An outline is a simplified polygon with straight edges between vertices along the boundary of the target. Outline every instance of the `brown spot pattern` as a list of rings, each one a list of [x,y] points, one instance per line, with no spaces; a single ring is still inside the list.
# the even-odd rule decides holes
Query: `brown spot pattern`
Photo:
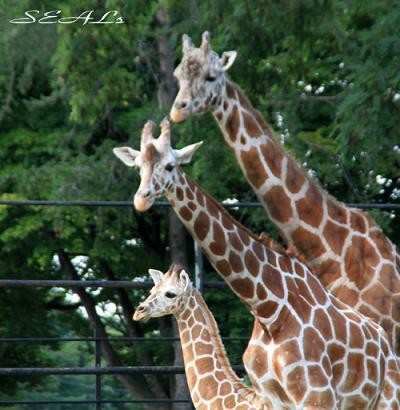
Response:
[[[226,129],[227,129],[230,140],[234,143],[236,140],[240,124],[240,120],[237,106],[235,105],[232,110],[227,119],[227,121],[225,125]]]
[[[347,361],[348,365],[348,369],[345,380],[343,386],[343,392],[350,392],[356,389],[364,379],[365,375],[363,355],[359,353],[349,353]]]
[[[276,303],[272,301],[268,301],[261,304],[257,307],[257,315],[262,317],[264,318],[268,318],[272,316],[275,312],[277,309],[279,305]]]
[[[369,242],[365,238],[358,236],[354,236],[352,239],[352,245],[345,254],[345,265],[348,276],[357,286],[361,290],[369,284],[374,275],[374,268],[380,260],[376,252]]]
[[[222,215],[222,223],[225,229],[229,230],[233,230],[234,229],[234,225],[233,224],[230,216],[223,214]]]
[[[274,176],[280,178],[281,174],[281,168],[283,156],[284,156],[281,147],[277,146],[277,142],[269,139],[268,143],[261,145],[260,149],[263,156],[269,168]]]
[[[241,297],[246,298],[252,298],[254,295],[254,285],[252,281],[248,278],[243,278],[245,279],[236,279],[231,282],[231,285],[233,288]]]
[[[221,260],[216,263],[216,270],[224,276],[226,277],[230,275],[232,271],[231,270],[231,265],[225,260]]]
[[[365,302],[379,310],[383,315],[391,315],[391,305],[392,293],[387,290],[378,282],[371,288],[364,292],[362,297]]]
[[[222,229],[219,225],[218,223],[214,222],[213,225],[213,232],[214,240],[210,245],[210,249],[215,255],[219,255],[220,256],[225,254],[227,246],[224,233]]]
[[[301,220],[314,227],[318,227],[322,221],[323,213],[322,199],[322,195],[319,189],[315,185],[310,183],[310,185],[306,193],[304,198],[296,202],[297,211]]]
[[[264,300],[266,298],[267,294],[267,293],[264,286],[260,283],[257,286],[257,296],[259,300]]]
[[[341,286],[335,290],[334,294],[335,294],[336,298],[343,302],[352,307],[353,306],[358,302],[360,295],[358,294],[360,293],[355,290],[349,288],[345,285]]]
[[[393,259],[394,254],[394,250],[392,245],[386,236],[380,231],[374,231],[370,233],[370,236],[372,240],[378,248],[380,252],[383,257],[390,260]]]
[[[313,328],[307,327],[304,331],[304,354],[305,360],[312,362],[319,362],[324,351],[324,342],[319,335]]]
[[[265,265],[262,276],[263,283],[264,283],[268,290],[275,294],[278,298],[283,298],[284,294],[284,290],[282,276],[278,270],[273,267],[269,265]]]
[[[319,332],[323,335],[325,340],[328,341],[333,337],[330,320],[328,316],[326,314],[323,309],[317,309],[314,314],[314,321],[313,323],[315,328],[319,330]]]
[[[264,246],[259,242],[258,241],[254,241],[252,245],[252,248],[256,256],[260,262],[263,262],[264,260],[265,255],[264,252]]]
[[[329,288],[329,285],[339,278],[340,278],[341,274],[341,268],[339,262],[335,261],[331,259],[327,259],[313,269],[319,279],[325,288]]]
[[[177,187],[176,190],[176,196],[179,201],[182,201],[184,197],[183,190],[179,187]]]
[[[325,249],[319,237],[303,228],[299,227],[292,233],[292,237],[300,253],[304,255],[308,260],[312,260],[320,256],[324,253]]]
[[[343,224],[347,224],[347,212],[346,208],[338,203],[337,201],[330,197],[329,199],[328,197],[327,204],[328,214],[333,220]]]
[[[248,113],[244,112],[242,113],[243,117],[243,120],[245,128],[249,136],[253,138],[257,138],[263,134],[263,133],[260,127],[253,117],[248,114]]]
[[[341,255],[343,248],[344,243],[349,233],[348,229],[338,225],[334,222],[328,221],[324,229],[323,234],[331,248],[337,255]]]
[[[180,216],[185,220],[187,221],[191,220],[192,216],[192,211],[188,208],[185,206],[183,206],[179,211]]]
[[[302,400],[307,390],[306,377],[305,379],[304,369],[301,367],[297,367],[289,373],[287,377],[287,387],[293,396],[294,400],[298,403]]]
[[[292,207],[290,199],[286,194],[283,187],[277,185],[272,187],[265,193],[263,197],[266,204],[269,212],[272,218],[282,223],[289,221],[293,214],[292,211]]]
[[[362,214],[361,214],[357,211],[352,210],[350,214],[350,221],[352,229],[361,233],[366,233],[367,229],[366,225],[366,221]]]
[[[203,241],[207,235],[209,231],[210,227],[210,221],[208,215],[203,211],[201,211],[198,215],[195,221],[194,226],[194,231],[200,241]]]
[[[231,251],[229,255],[229,261],[231,268],[232,271],[238,273],[243,271],[244,267],[242,262],[242,258],[236,253],[237,252]]]
[[[208,376],[204,378],[202,378],[201,383],[198,384],[199,393],[201,397],[205,400],[209,400],[213,399],[218,388],[218,385],[213,376]]]
[[[244,258],[244,262],[248,271],[249,271],[251,275],[256,276],[258,276],[259,268],[260,270],[260,265],[257,259],[252,251],[248,250],[245,254]]]
[[[321,366],[314,365],[307,367],[310,382],[313,387],[321,387],[325,386],[328,382],[327,378],[324,373],[320,367]]]
[[[246,175],[251,184],[253,184],[255,188],[259,188],[264,182],[268,176],[265,171],[263,166],[259,158],[259,154],[257,149],[253,147],[247,151],[241,151],[241,158]]]
[[[287,168],[286,185],[290,192],[295,193],[299,192],[301,188],[304,184],[306,180],[306,179],[303,172],[298,166],[295,161],[290,158],[289,157]]]
[[[228,235],[228,241],[236,250],[240,252],[243,251],[244,247],[238,236],[235,232],[230,232]]]

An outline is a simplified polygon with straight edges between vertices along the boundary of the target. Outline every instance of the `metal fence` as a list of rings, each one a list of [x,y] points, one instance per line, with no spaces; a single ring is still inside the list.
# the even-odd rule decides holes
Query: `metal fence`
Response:
[[[76,400],[72,401],[62,400],[36,401],[0,400],[0,406],[27,405],[37,408],[44,405],[86,404],[93,405],[96,410],[101,410],[103,404],[146,403],[158,404],[165,403],[187,403],[191,405],[190,400],[177,400],[171,399],[159,400],[155,399],[141,400],[107,400],[102,397],[102,388],[101,377],[107,375],[130,374],[184,374],[184,366],[140,366],[102,367],[101,343],[104,339],[97,334],[96,330],[91,338],[84,337],[80,338],[22,338],[4,337],[0,338],[0,343],[34,343],[47,344],[63,342],[94,342],[94,362],[95,366],[90,368],[86,367],[16,368],[0,368],[0,376],[33,375],[92,375],[95,379],[93,400]],[[20,287],[99,288],[113,288],[138,289],[151,287],[152,283],[148,281],[135,281],[79,280],[25,280],[3,279],[0,283],[0,288]],[[105,206],[118,207],[131,207],[133,203],[126,201],[72,201],[44,200],[0,200],[0,205],[27,206],[35,205],[48,206],[66,206],[101,207]],[[202,292],[204,288],[226,287],[225,282],[219,281],[209,282],[203,280],[203,257],[199,246],[194,241],[195,265],[195,286]],[[400,204],[383,203],[379,204],[365,203],[347,204],[348,206],[363,209],[400,210]],[[133,337],[114,337],[106,339],[111,342],[138,342],[149,341],[149,338]],[[261,207],[260,203],[250,202],[239,202],[232,204],[225,204],[226,208],[254,208]],[[152,339],[156,342],[168,341],[173,342],[180,339],[170,337],[159,337]],[[223,337],[223,341],[246,340],[246,337]],[[233,369],[238,372],[243,372],[243,365],[233,365]],[[169,207],[168,202],[156,202],[155,206],[164,207]]]

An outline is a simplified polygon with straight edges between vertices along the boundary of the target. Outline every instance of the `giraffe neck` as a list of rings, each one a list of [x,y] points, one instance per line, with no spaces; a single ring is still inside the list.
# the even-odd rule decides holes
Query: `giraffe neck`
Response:
[[[257,237],[230,215],[214,198],[203,192],[195,182],[178,167],[178,180],[168,193],[167,197],[178,216],[193,237],[201,246],[209,261],[236,294],[263,324],[267,326],[272,326],[282,308],[287,304],[287,292],[284,291],[286,274],[291,275],[294,270],[294,263],[301,264],[282,252],[274,249],[271,245],[272,241],[265,237],[261,239]],[[278,286],[275,282],[279,283],[279,290],[275,289],[272,302],[268,300],[270,294],[268,286],[274,287]]]
[[[261,203],[284,239],[290,245],[295,245],[311,265],[316,258],[323,255],[327,247],[319,240],[308,239],[309,233],[318,228],[324,223],[324,216],[328,211],[330,219],[343,225],[345,221],[346,208],[327,194],[283,148],[260,113],[254,109],[242,90],[227,79],[220,105],[212,112],[223,133],[225,140],[233,151],[243,171]]]
[[[193,288],[184,309],[175,315],[178,323],[188,384],[194,404],[202,403],[217,399],[225,400],[231,404],[233,400],[237,404],[245,400],[254,401],[254,392],[243,383],[233,370],[227,356],[214,318],[201,295],[197,290]]]

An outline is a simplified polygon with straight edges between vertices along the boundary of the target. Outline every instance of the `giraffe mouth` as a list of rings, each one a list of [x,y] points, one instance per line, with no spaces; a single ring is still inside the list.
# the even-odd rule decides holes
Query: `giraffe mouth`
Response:
[[[144,212],[151,208],[154,202],[154,198],[150,197],[145,197],[136,194],[134,198],[134,207],[137,211],[142,212]]]
[[[182,123],[188,118],[190,114],[190,110],[182,109],[177,109],[173,107],[170,112],[170,116],[171,120],[175,123]]]
[[[147,322],[150,318],[150,317],[146,311],[140,311],[136,310],[133,315],[133,319],[134,321],[138,321]]]

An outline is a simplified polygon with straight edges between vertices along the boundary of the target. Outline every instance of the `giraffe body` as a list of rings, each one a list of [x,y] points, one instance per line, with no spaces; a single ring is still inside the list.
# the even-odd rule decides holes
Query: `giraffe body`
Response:
[[[288,245],[294,245],[306,259],[308,264],[324,286],[340,300],[379,323],[387,332],[393,348],[400,356],[400,260],[395,246],[383,233],[373,220],[360,210],[347,207],[325,192],[283,148],[260,113],[255,110],[241,89],[228,79],[225,73],[236,57],[236,52],[223,53],[221,59],[211,48],[207,31],[199,48],[195,48],[188,37],[184,36],[183,57],[175,72],[180,88],[170,114],[172,121],[183,122],[189,115],[212,112],[222,131],[225,140],[233,152],[252,188],[282,237]]]
[[[196,409],[201,410],[227,410],[231,409],[246,410],[267,410],[266,406],[259,403],[254,391],[243,383],[232,370],[219,334],[217,325],[201,294],[193,287],[186,272],[174,265],[163,275],[161,271],[150,270],[152,276],[155,281],[155,285],[151,291],[149,296],[137,309],[134,315],[134,320],[143,320],[153,317],[158,317],[168,314],[174,314],[178,324],[184,359],[186,376],[192,400]]]
[[[142,178],[134,200],[146,203],[143,209],[149,209],[156,196],[166,195],[175,211],[217,271],[248,308],[256,319],[254,331],[244,358],[244,364],[258,396],[271,408],[301,409],[306,408],[344,408],[373,409],[379,400],[385,400],[382,408],[400,399],[399,369],[383,330],[372,321],[343,304],[321,286],[320,282],[296,256],[273,246],[268,238],[259,238],[234,219],[227,211],[190,179],[177,164],[182,159],[187,162],[199,145],[186,150],[174,151],[166,144],[155,143],[160,139],[165,142],[169,137],[169,123],[163,122],[161,135],[157,141],[147,135],[155,130],[155,125],[145,126],[144,132],[148,145],[143,146],[140,153],[129,159],[123,156],[130,152],[128,148],[117,149],[116,153],[126,164],[139,166]],[[148,150],[152,151],[161,145],[165,151],[149,156]],[[382,399],[381,390],[384,383],[388,383],[386,398]],[[171,164],[171,155],[175,157],[173,171],[166,163]],[[388,370],[389,362],[392,370]]]

